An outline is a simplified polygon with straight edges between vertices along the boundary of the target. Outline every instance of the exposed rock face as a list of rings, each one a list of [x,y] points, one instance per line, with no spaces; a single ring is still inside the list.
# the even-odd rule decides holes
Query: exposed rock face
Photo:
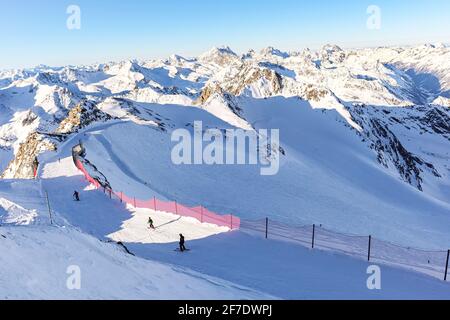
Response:
[[[421,129],[432,127],[436,134],[440,134],[445,138],[448,131],[448,115],[437,109],[430,109],[421,107],[411,108],[407,114],[409,114],[415,111],[418,115],[414,117],[409,117],[407,122],[398,115],[392,115],[393,111],[385,110],[382,113],[385,120],[382,120],[378,114],[379,110],[372,115],[373,108],[366,106],[354,106],[350,111],[355,122],[359,124],[363,130],[362,135],[370,142],[370,146],[377,154],[378,162],[387,168],[394,168],[399,174],[404,181],[412,185],[421,191],[423,190],[424,174],[430,174],[437,178],[441,178],[441,175],[432,163],[426,161],[419,156],[407,150],[398,137],[390,128],[392,126],[400,126],[409,131],[413,125]]]
[[[217,93],[222,94],[223,94],[223,91],[219,84],[212,84],[214,85],[208,84],[210,85],[206,85],[204,89],[202,91],[199,98],[193,103],[197,105],[202,105],[207,102],[210,97]]]
[[[256,83],[261,80],[266,80],[271,84],[272,88],[272,93],[277,94],[281,91],[282,87],[282,78],[276,71],[264,68],[263,69],[250,65],[244,65],[244,67],[231,79],[224,84],[224,90],[229,93],[238,96],[243,92],[246,87]]]
[[[387,126],[383,124],[377,119],[371,119],[371,124],[372,128],[370,138],[372,138],[373,144],[373,148],[378,152],[378,161],[386,167],[388,168],[390,163],[394,164],[400,175],[404,180],[410,184],[415,186],[420,190],[422,190],[422,184],[423,180],[420,174],[425,170],[430,171],[437,177],[441,177],[432,164],[426,163],[421,159],[410,152],[408,152],[393,132],[389,130]]]
[[[7,168],[1,176],[2,179],[34,179],[34,163],[36,159],[41,152],[47,151],[51,151],[56,150],[56,145],[47,139],[42,135],[38,133],[34,132],[29,135],[25,142],[21,144],[15,157],[15,159],[10,162]]]
[[[35,162],[40,153],[47,151],[53,151],[57,149],[57,142],[64,140],[67,136],[92,123],[98,121],[106,121],[112,119],[112,117],[103,112],[96,107],[95,103],[88,101],[84,101],[69,111],[68,115],[60,124],[56,131],[51,133],[44,133],[35,131],[30,134],[25,141],[20,146],[13,160],[8,165],[6,169],[0,177],[4,179],[34,179]],[[36,116],[30,111],[24,122],[28,123],[35,120]]]
[[[26,126],[30,125],[39,118],[38,117],[37,115],[36,115],[30,110],[26,116],[22,121],[22,126]]]
[[[238,73],[221,83],[207,84],[202,91],[198,99],[193,103],[197,105],[201,105],[207,102],[209,98],[215,94],[219,94],[223,96],[227,94],[235,96],[241,95],[246,88],[260,81],[267,81],[271,87],[270,94],[273,95],[280,93],[283,86],[282,78],[276,71],[265,68],[256,67],[256,66],[248,64],[243,64]]]
[[[87,151],[81,143],[72,148],[72,156],[75,164],[77,167],[77,162],[80,162],[88,174],[95,180],[106,190],[112,190],[111,186],[109,182],[105,176],[98,170],[96,166],[89,161],[86,157]]]
[[[314,87],[312,84],[308,84],[304,89],[304,91],[302,97],[303,98],[309,101],[319,101],[327,95],[329,94],[329,91],[322,89]]]
[[[441,110],[437,108],[433,108],[433,109],[427,112],[425,118],[421,120],[424,125],[432,128],[435,133],[445,135],[450,141],[450,116]]]
[[[68,134],[73,133],[77,131],[82,128],[87,126],[93,122],[98,121],[104,121],[111,120],[112,117],[98,109],[94,102],[84,101],[75,107],[71,109],[68,115],[60,124],[58,128],[55,133],[60,134]]]

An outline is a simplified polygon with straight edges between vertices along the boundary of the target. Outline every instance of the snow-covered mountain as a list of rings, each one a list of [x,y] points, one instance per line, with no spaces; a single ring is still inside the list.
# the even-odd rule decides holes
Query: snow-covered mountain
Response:
[[[134,163],[146,163],[148,171],[161,165],[147,160],[150,156],[165,164],[171,160],[147,143],[162,134],[164,141],[160,150],[170,149],[170,131],[198,120],[209,122],[212,127],[235,127],[249,130],[267,127],[280,129],[282,150],[286,150],[279,176],[270,181],[250,175],[246,181],[276,193],[291,185],[293,191],[304,192],[305,182],[317,186],[317,193],[328,189],[320,179],[327,177],[330,190],[323,196],[330,201],[317,200],[308,205],[306,194],[292,197],[291,201],[310,212],[300,218],[309,222],[315,218],[341,229],[334,202],[342,203],[342,209],[370,217],[370,208],[356,204],[354,209],[348,209],[349,194],[341,194],[343,189],[364,189],[365,195],[384,204],[375,210],[400,210],[405,217],[410,209],[404,196],[386,196],[380,188],[392,187],[407,190],[408,196],[425,200],[420,212],[436,207],[443,217],[449,214],[450,166],[448,153],[450,136],[450,49],[443,45],[428,45],[406,48],[385,48],[346,50],[334,45],[327,45],[318,51],[284,52],[272,47],[239,55],[228,47],[214,48],[196,58],[186,58],[175,55],[163,60],[128,61],[90,66],[53,68],[42,66],[29,70],[0,71],[0,163],[3,178],[33,178],[36,161],[43,152],[56,149],[69,137],[83,128],[98,123],[121,122],[124,131],[117,134],[129,136],[128,146],[145,134],[146,140],[142,142],[148,148],[136,156]],[[264,213],[259,206],[226,205],[222,195],[209,195],[208,201],[220,208],[238,210],[240,214],[254,216]],[[165,183],[174,171],[163,171],[157,176],[148,176],[154,191],[170,187]],[[203,197],[173,186],[167,197],[186,199]],[[236,173],[228,183],[247,189],[240,173]],[[291,211],[281,207],[277,216],[296,220]],[[194,170],[199,180],[212,169],[202,167]],[[306,181],[283,180],[284,175],[303,177]],[[376,179],[393,179],[385,185],[377,185]],[[266,205],[274,211],[278,206],[279,199]],[[223,189],[231,195],[227,181],[217,186]],[[116,148],[122,143],[112,137],[109,142]],[[262,200],[248,191],[255,203]],[[200,186],[206,189],[214,187],[211,182]],[[359,227],[351,231],[366,231],[360,222]],[[370,168],[374,172],[363,178]],[[328,213],[317,215],[316,211]]]
[[[425,276],[387,267],[382,270],[390,282],[380,295],[366,290],[366,264],[351,258],[308,250],[283,243],[267,243],[243,232],[227,233],[221,228],[165,213],[119,205],[87,185],[71,161],[72,147],[82,140],[89,162],[108,185],[140,199],[155,197],[194,206],[200,204],[218,212],[235,214],[244,220],[268,218],[295,225],[313,223],[342,232],[369,235],[401,245],[441,250],[450,248],[450,49],[443,45],[426,45],[417,47],[344,50],[332,44],[315,51],[286,52],[272,47],[239,55],[228,47],[214,48],[198,57],[187,58],[176,55],[160,60],[111,62],[93,66],[39,67],[29,70],[0,71],[0,166],[3,178],[0,182],[0,240],[8,257],[0,266],[0,279],[11,279],[0,292],[6,298],[192,298],[308,298],[443,298],[448,296],[448,286]],[[280,170],[276,176],[261,176],[257,166],[177,166],[171,162],[171,132],[182,127],[193,133],[195,121],[203,121],[203,128],[258,130],[280,129],[280,145],[272,146],[271,151],[280,155]],[[87,288],[81,292],[67,292],[64,281],[68,262],[87,270]],[[181,260],[172,250],[180,232],[187,233],[188,240],[195,250],[191,256]],[[145,224],[150,214],[160,226],[155,234],[149,234]],[[69,201],[74,189],[82,191],[82,202],[75,204]],[[52,208],[57,227],[49,227],[48,202]],[[125,244],[137,257],[130,257],[117,242]],[[329,265],[344,271],[340,278],[330,271]],[[269,258],[277,263],[261,263]]]

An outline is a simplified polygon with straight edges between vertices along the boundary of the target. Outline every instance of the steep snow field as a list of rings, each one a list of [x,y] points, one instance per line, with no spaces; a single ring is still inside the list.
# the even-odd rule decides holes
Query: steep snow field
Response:
[[[113,189],[141,199],[175,200],[186,205],[202,205],[214,211],[234,214],[245,220],[269,218],[289,225],[316,224],[330,230],[367,236],[409,247],[444,250],[450,247],[450,155],[450,81],[450,48],[443,45],[430,45],[408,48],[382,48],[347,50],[329,44],[318,51],[286,52],[273,48],[239,55],[227,47],[215,48],[196,58],[185,58],[175,55],[163,60],[119,62],[90,66],[52,68],[43,66],[30,70],[0,71],[0,167],[6,179],[32,178],[38,160],[40,183],[24,180],[0,180],[0,233],[9,233],[0,239],[10,259],[1,267],[0,293],[8,297],[147,297],[173,298],[195,296],[190,288],[201,287],[213,297],[240,298],[265,298],[267,294],[282,298],[449,298],[448,285],[433,279],[406,271],[383,267],[385,288],[379,293],[368,291],[365,285],[365,263],[352,258],[308,250],[288,243],[268,242],[253,236],[165,213],[127,207],[88,186],[71,161],[71,148],[81,140],[87,150],[87,157],[109,181]],[[203,121],[203,129],[280,129],[280,147],[272,145],[272,151],[280,155],[280,170],[276,176],[260,176],[260,166],[173,165],[171,132],[182,127],[193,134],[195,121]],[[79,294],[66,292],[58,275],[53,280],[45,272],[49,268],[57,274],[73,256],[70,252],[80,253],[84,268],[91,271],[92,286]],[[116,283],[125,290],[121,294],[105,291],[109,287],[94,288],[94,284],[106,283],[110,268],[112,276],[127,274]],[[174,251],[180,231],[193,249],[189,254],[179,255]],[[128,257],[114,245],[97,241],[123,241],[139,258]],[[15,292],[12,282],[18,277],[13,267],[21,259],[25,260],[19,287]],[[172,286],[172,274],[187,286],[172,294],[164,289]],[[155,260],[180,265],[183,271],[163,264],[155,273],[149,272]],[[47,193],[53,212],[52,219],[57,227],[48,227]],[[147,229],[146,221],[150,215],[156,223],[156,231]],[[73,190],[81,190],[81,203],[72,202]],[[26,257],[36,250],[38,264],[32,264]],[[235,282],[258,291],[237,288],[226,281]],[[139,272],[128,275],[124,269],[129,264]],[[22,278],[26,266],[37,275]],[[142,289],[135,289],[138,282],[146,283]],[[197,275],[186,267],[208,276]],[[59,287],[53,291],[46,283]],[[45,257],[53,263],[48,268]],[[210,276],[226,280],[210,280]],[[58,253],[49,258],[50,251]]]
[[[127,208],[117,200],[111,200],[100,191],[94,190],[86,184],[81,174],[76,172],[70,158],[62,158],[61,161],[50,161],[43,169],[42,184],[49,192],[51,198],[62,199],[52,203],[57,212],[65,212],[62,216],[81,230],[91,233],[102,239],[112,239],[122,241],[130,251],[138,256],[191,269],[202,274],[223,279],[284,299],[407,299],[447,299],[450,295],[450,286],[442,281],[412,272],[390,267],[382,266],[383,289],[379,291],[369,291],[366,285],[368,263],[337,254],[309,250],[295,244],[275,241],[269,241],[239,231],[229,232],[207,225],[202,226],[188,219],[180,218],[171,220],[169,225],[164,226],[169,214],[147,210]],[[177,236],[180,230],[186,235],[190,252],[183,255],[175,252]],[[70,201],[72,188],[82,190],[80,203]],[[146,230],[146,216],[151,216],[155,221],[156,231]],[[101,226],[94,225],[92,221],[101,221]]]
[[[103,243],[72,228],[40,227],[8,227],[0,227],[0,245],[2,249],[0,260],[0,299],[189,299],[268,299],[273,297],[253,290],[195,272],[185,268],[146,260],[129,255],[118,245]],[[81,290],[71,290],[66,286],[70,276],[73,275],[72,265],[80,269]]]
[[[73,170],[73,164],[63,159],[57,170],[52,170],[52,176],[76,177],[79,186],[84,185],[87,191],[83,193],[83,203],[90,202],[91,206],[83,208],[71,201],[70,190],[78,185],[72,185],[73,180],[64,181],[58,186],[68,193],[68,197],[51,192],[50,200],[55,209],[59,209],[61,204],[66,202],[64,220],[54,208],[53,213],[54,226],[50,226],[50,221],[45,200],[42,196],[40,184],[32,181],[0,181],[0,245],[2,253],[0,260],[0,299],[246,299],[273,299],[273,296],[203,274],[198,273],[184,267],[147,260],[127,254],[124,248],[114,243],[101,242],[98,238],[108,241],[107,237],[93,237],[81,231],[92,231],[89,224],[96,224],[100,222],[98,211],[105,213],[105,221],[109,221],[108,226],[119,218],[113,214],[120,212],[132,221],[122,227],[124,231],[117,229],[117,235],[110,235],[112,240],[148,235],[143,242],[159,242],[154,238],[150,237],[144,221],[136,223],[142,230],[133,228],[133,220],[130,212],[116,204],[114,212],[107,206],[102,207],[101,199],[105,196],[94,191],[91,197],[87,197],[89,188]],[[198,237],[219,233],[221,228],[206,225],[200,226],[194,221],[184,221],[184,230],[196,229]],[[66,284],[72,272],[71,266],[76,266],[81,272],[81,290],[69,290]],[[170,233],[163,226],[159,231],[163,242],[175,241],[175,229]],[[166,214],[154,215],[156,221],[165,222]],[[76,229],[67,222],[72,220],[79,223]]]
[[[170,140],[170,133],[161,132],[151,125],[142,125],[131,121],[113,124],[102,129],[92,129],[77,137],[83,140],[88,152],[88,157],[108,179],[115,190],[144,199],[149,199],[154,196],[191,205],[202,205],[223,213],[233,213],[245,219],[260,219],[266,217],[288,223],[301,224],[321,224],[328,228],[350,233],[373,236],[407,246],[445,250],[450,242],[450,206],[402,182],[392,173],[387,172],[376,163],[376,156],[359,143],[361,138],[349,129],[344,120],[335,112],[314,110],[305,102],[294,98],[286,99],[281,97],[259,100],[242,98],[243,113],[255,128],[281,128],[281,145],[286,152],[286,156],[281,156],[281,166],[278,175],[262,177],[258,166],[218,166],[174,165],[171,161],[171,148],[175,145]],[[171,128],[185,127],[195,119],[202,120],[205,128],[231,128],[227,124],[198,109],[178,106],[164,107],[157,105],[139,104],[140,110],[150,110],[165,118]]]
[[[148,210],[134,210],[90,187],[75,167],[63,148],[57,156],[50,155],[41,172],[41,182],[2,181],[0,191],[3,212],[0,217],[17,217],[0,228],[0,243],[2,250],[0,261],[0,296],[6,299],[18,298],[45,299],[90,299],[95,298],[124,299],[270,299],[275,297],[287,299],[393,299],[400,298],[423,299],[447,299],[450,295],[450,286],[442,281],[408,271],[382,266],[382,291],[367,290],[367,263],[350,257],[318,251],[312,251],[291,243],[269,241],[240,232],[231,232],[209,225],[202,225],[189,219],[175,217],[165,213]],[[68,290],[66,285],[69,266],[79,266],[81,271],[81,290]],[[191,251],[183,255],[175,252],[177,236],[180,231],[185,233]],[[47,190],[57,226],[48,226],[48,215],[43,190]],[[96,239],[122,241],[136,257],[128,255],[122,247],[112,243],[101,242]],[[146,216],[152,216],[157,227],[156,231],[146,229]],[[81,203],[72,201],[71,195],[74,189],[81,190]],[[38,215],[30,218],[32,212]],[[95,132],[100,128],[91,128]]]
[[[91,224],[93,228],[89,232],[101,238],[109,238],[116,241],[146,243],[159,243],[178,242],[180,233],[188,232],[191,240],[203,238],[229,231],[228,228],[220,227],[211,224],[201,223],[195,219],[177,216],[173,214],[145,209],[136,209],[129,206],[124,206],[109,200],[107,195],[98,198],[98,192],[91,188],[84,185],[85,183],[74,165],[71,157],[67,157],[45,166],[43,170],[43,184],[54,199],[65,199],[65,201],[56,200],[55,209],[68,219],[83,227]],[[83,201],[73,206],[71,199],[72,189],[80,190],[84,189],[86,192],[83,197]],[[103,210],[93,210],[93,200],[100,200],[103,206]],[[155,230],[149,230],[148,220],[150,216],[154,220]],[[118,218],[125,219],[118,230],[114,230]],[[73,215],[74,208],[78,213]],[[108,235],[108,230],[112,231]]]

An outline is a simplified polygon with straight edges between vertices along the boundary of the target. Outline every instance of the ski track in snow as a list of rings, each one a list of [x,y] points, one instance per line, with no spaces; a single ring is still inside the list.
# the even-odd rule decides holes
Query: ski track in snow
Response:
[[[215,48],[195,59],[173,56],[166,60],[111,63],[99,66],[57,68],[41,67],[31,70],[0,71],[0,166],[4,169],[31,131],[53,132],[71,108],[85,98],[96,104],[98,109],[119,119],[89,125],[58,145],[58,152],[40,154],[39,182],[0,180],[0,233],[0,244],[7,253],[0,256],[0,297],[15,298],[203,298],[274,298],[261,292],[283,298],[449,299],[449,285],[419,274],[383,266],[383,291],[370,293],[365,286],[367,263],[334,253],[309,250],[291,243],[264,240],[242,232],[227,233],[224,229],[167,213],[127,207],[88,186],[71,162],[69,149],[81,139],[88,148],[88,157],[106,176],[115,190],[144,199],[155,196],[192,205],[202,205],[218,212],[233,213],[245,219],[269,218],[293,225],[314,223],[339,232],[366,235],[407,246],[446,250],[450,245],[448,125],[450,49],[439,44],[407,48],[386,48],[347,50],[328,45],[316,52],[285,53],[273,48],[239,57],[229,48]],[[281,129],[281,145],[287,154],[281,158],[279,175],[273,177],[261,177],[257,166],[173,166],[170,160],[170,133],[177,128],[192,130],[192,122],[202,120],[205,128]],[[371,140],[374,128],[369,125],[374,119],[385,125],[412,156],[416,156],[426,163],[417,164],[424,192],[407,183],[395,163],[405,165],[406,159],[398,157],[402,149],[386,153],[393,141]],[[78,259],[83,259],[83,270],[88,269],[87,290],[69,293],[64,286],[66,263]],[[114,246],[101,243],[96,239],[121,241],[139,257],[151,260],[127,257]],[[184,255],[174,252],[180,232],[186,235],[192,251]],[[56,227],[50,228],[45,192],[49,194]],[[71,198],[74,189],[81,191],[82,201],[76,204]],[[153,218],[158,228],[153,231],[146,228],[148,216]],[[441,176],[434,175],[427,163],[433,164]],[[195,103],[200,96],[207,99],[200,104]],[[385,167],[378,162],[380,156],[386,161]],[[374,149],[374,145],[384,152],[379,155]],[[199,297],[194,288],[206,295]],[[155,260],[170,264],[162,266]],[[357,116],[363,125],[355,122]]]
[[[406,298],[415,299],[445,299],[450,297],[450,286],[438,280],[408,271],[382,266],[383,278],[383,291],[377,292],[368,290],[366,284],[368,263],[337,254],[310,250],[294,244],[275,241],[269,241],[240,232],[221,233],[213,226],[202,225],[192,219],[178,218],[174,215],[145,209],[134,209],[110,200],[101,192],[85,187],[81,194],[82,203],[78,204],[71,202],[68,207],[60,207],[56,204],[57,212],[65,212],[64,217],[82,230],[89,230],[86,221],[75,218],[80,210],[76,206],[95,202],[95,207],[83,207],[83,211],[88,211],[85,216],[96,221],[112,221],[119,218],[120,223],[113,224],[117,230],[112,233],[92,233],[97,237],[122,241],[130,251],[140,257],[177,266],[172,270],[189,275],[202,278],[215,287],[223,288],[221,281],[213,280],[208,276],[215,277],[239,284],[236,288],[244,292],[254,292],[247,288],[285,299],[388,299]],[[74,173],[71,157],[45,165],[42,180],[44,188],[56,184],[55,188],[63,194],[71,191],[73,187],[71,178],[77,178],[79,186],[86,186],[81,174],[70,177]],[[187,236],[187,244],[191,251],[185,254],[174,252],[180,230]],[[169,222],[168,227],[154,232],[146,228],[146,219],[150,214],[158,228]],[[200,232],[203,236],[195,238],[195,232]],[[124,215],[116,216],[118,211],[123,211]]]

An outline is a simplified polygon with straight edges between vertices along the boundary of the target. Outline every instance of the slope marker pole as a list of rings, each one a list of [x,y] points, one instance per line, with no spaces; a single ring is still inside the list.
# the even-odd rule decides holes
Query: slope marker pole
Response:
[[[270,219],[266,218],[266,227],[265,234],[265,238],[268,239],[268,228],[269,220]]]
[[[449,264],[450,254],[450,250],[448,250],[447,255],[446,263],[445,274],[444,281],[447,281],[448,268]]]
[[[312,239],[312,249],[314,249],[315,245],[315,228],[316,228],[315,224],[313,224]]]
[[[370,263],[371,255],[371,248],[372,236],[369,236],[368,252],[368,260]]]
[[[45,191],[46,195],[47,204],[48,208],[50,221],[51,225],[53,225],[53,221],[51,209],[48,193],[49,192]]]

